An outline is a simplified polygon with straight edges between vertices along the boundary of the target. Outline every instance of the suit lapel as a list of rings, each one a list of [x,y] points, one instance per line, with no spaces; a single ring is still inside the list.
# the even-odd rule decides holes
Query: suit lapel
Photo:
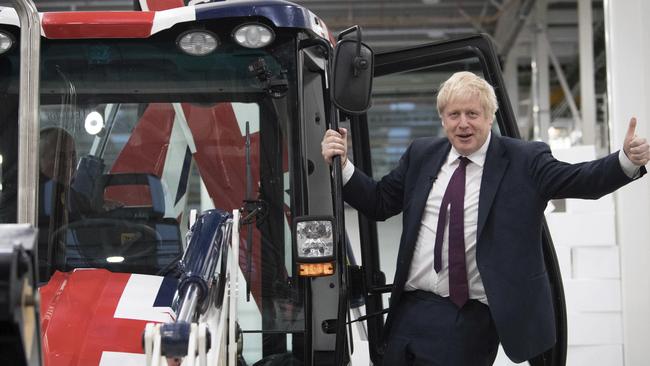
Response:
[[[422,168],[419,174],[418,178],[412,198],[412,213],[415,215],[411,221],[420,224],[425,204],[433,184],[444,162],[446,161],[451,145],[447,140],[445,140],[441,143],[432,145],[423,158]]]
[[[410,206],[405,208],[404,214],[408,215],[408,219],[403,229],[406,235],[402,242],[403,246],[400,249],[398,256],[398,262],[409,263],[409,265],[398,265],[394,285],[393,298],[391,301],[398,299],[405,283],[409,271],[415,245],[417,238],[424,209],[431,187],[448,155],[451,145],[447,139],[440,139],[432,144],[422,156],[417,157],[422,160],[414,190],[410,198]]]
[[[479,239],[485,224],[496,194],[509,162],[509,160],[505,154],[505,150],[499,137],[493,135],[487,152],[480,189],[478,218],[477,229],[477,240]]]

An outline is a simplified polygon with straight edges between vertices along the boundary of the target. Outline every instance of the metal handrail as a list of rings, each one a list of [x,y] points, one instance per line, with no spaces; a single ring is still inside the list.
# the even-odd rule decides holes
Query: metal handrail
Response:
[[[39,89],[40,41],[41,29],[40,20],[36,6],[32,0],[11,0],[19,17],[21,31],[19,107],[19,145],[18,168],[18,202],[17,219],[18,223],[27,223],[37,226],[38,183],[39,125]]]

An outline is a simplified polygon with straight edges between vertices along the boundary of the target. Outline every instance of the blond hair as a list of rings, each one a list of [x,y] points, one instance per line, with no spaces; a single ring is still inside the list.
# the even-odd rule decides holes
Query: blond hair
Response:
[[[497,99],[493,87],[484,79],[471,72],[464,71],[454,73],[450,78],[443,82],[440,86],[437,97],[437,110],[442,119],[442,113],[447,105],[454,99],[461,97],[468,97],[473,95],[477,95],[480,103],[486,115],[494,118],[498,105]]]

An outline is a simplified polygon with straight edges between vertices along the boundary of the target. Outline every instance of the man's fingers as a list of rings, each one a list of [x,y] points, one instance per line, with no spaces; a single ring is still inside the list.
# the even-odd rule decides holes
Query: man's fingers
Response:
[[[645,138],[634,137],[629,143],[628,152],[627,154],[629,159],[638,165],[643,165],[647,162],[650,157],[650,145]]]
[[[347,134],[347,129],[346,129],[342,127],[337,131],[330,129],[327,130],[325,134],[326,138],[328,136],[332,136],[342,138],[346,136]]]
[[[649,146],[646,140],[642,139],[636,138],[631,141],[629,145],[631,154],[632,153],[639,153],[643,151],[647,151]]]
[[[629,141],[633,139],[635,134],[636,124],[637,126],[637,121],[636,117],[632,117],[630,120],[628,128],[626,135],[626,141]]]
[[[646,165],[650,159],[650,155],[648,154],[643,154],[641,155],[633,155],[630,157],[630,161],[637,166]]]
[[[347,141],[346,137],[347,133],[347,129],[343,128],[339,128],[337,132],[329,128],[326,132],[321,143],[321,153],[327,163],[331,164],[334,156],[340,156],[344,159],[346,159],[347,151]]]
[[[338,137],[340,138],[341,136],[338,132],[334,131],[335,130],[328,129],[325,134],[325,138]]]
[[[650,156],[650,146],[646,143],[637,146],[630,149],[630,154],[632,157],[639,158],[643,158],[647,156]]]
[[[345,146],[341,139],[327,139],[322,142],[322,149],[323,151],[333,149],[337,149],[344,150]]]
[[[629,146],[632,148],[644,145],[645,144],[647,144],[647,140],[644,138],[639,137],[635,137],[629,142]]]
[[[341,155],[345,155],[346,151],[345,146],[339,139],[327,139],[322,142],[322,154],[328,163],[330,162],[333,156]]]

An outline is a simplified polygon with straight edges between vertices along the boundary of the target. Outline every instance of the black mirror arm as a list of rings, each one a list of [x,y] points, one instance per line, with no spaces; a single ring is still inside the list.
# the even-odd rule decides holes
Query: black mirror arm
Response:
[[[355,31],[357,32],[357,39],[360,40],[361,40],[361,30],[359,26],[357,25],[355,25],[351,27],[340,32],[337,38],[337,42],[341,40],[342,40],[343,37]]]
[[[361,27],[356,25],[341,32],[338,37],[337,41],[339,41],[346,35],[356,31],[356,55],[353,61],[353,68],[354,66],[353,76],[355,77],[359,76],[359,71],[367,69],[368,65],[368,60],[361,56],[361,44],[362,36]]]
[[[322,38],[316,38],[314,39],[309,39],[301,40],[298,45],[298,49],[300,50],[311,47],[316,46],[321,46],[324,53],[324,57],[329,60],[330,56],[332,52],[332,45],[326,40]]]

